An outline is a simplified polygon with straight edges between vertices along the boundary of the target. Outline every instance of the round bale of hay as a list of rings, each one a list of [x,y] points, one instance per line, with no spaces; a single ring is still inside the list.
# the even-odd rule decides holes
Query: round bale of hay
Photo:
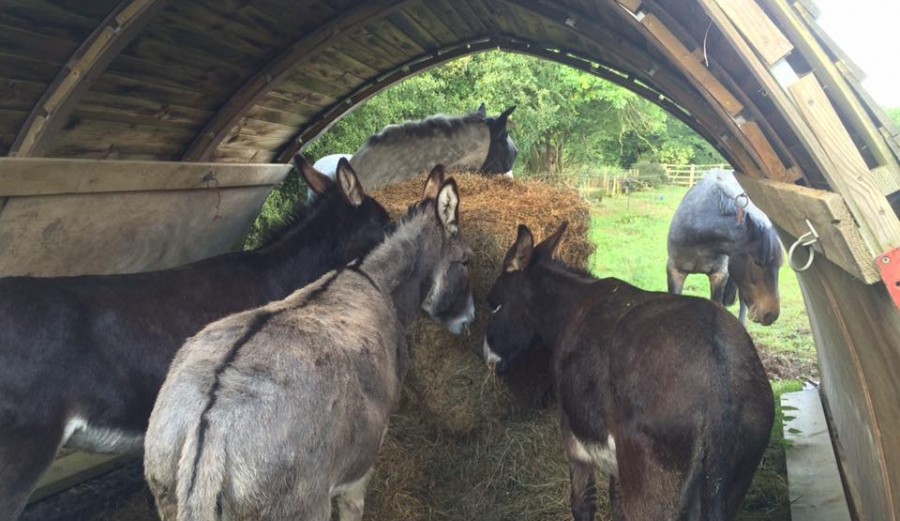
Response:
[[[456,336],[424,318],[418,319],[409,332],[411,363],[399,412],[393,417],[367,496],[366,518],[405,521],[425,519],[565,519],[570,516],[568,504],[568,470],[559,436],[558,414],[554,409],[547,356],[532,356],[509,376],[496,378],[482,359],[481,353],[488,315],[486,296],[500,272],[503,257],[516,236],[518,223],[528,224],[539,240],[556,230],[561,221],[568,220],[569,228],[557,255],[567,263],[584,269],[594,248],[588,240],[589,206],[574,188],[537,181],[488,178],[471,174],[455,174],[460,194],[460,217],[462,232],[475,254],[469,266],[477,318],[468,336]],[[425,177],[382,189],[372,194],[397,219],[421,196]]]

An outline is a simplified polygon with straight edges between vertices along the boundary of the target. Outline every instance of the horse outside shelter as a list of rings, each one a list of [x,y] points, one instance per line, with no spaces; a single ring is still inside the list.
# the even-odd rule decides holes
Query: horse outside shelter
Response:
[[[732,305],[737,297],[740,302],[740,319],[742,323],[746,321],[748,309],[750,319],[763,325],[771,325],[780,315],[780,300],[778,286],[778,275],[783,262],[783,251],[776,231],[770,220],[748,197],[731,171],[715,169],[709,172],[685,194],[671,221],[667,240],[668,256],[667,269],[668,291],[675,294],[681,294],[687,274],[700,273],[709,276],[711,300],[726,305]]]

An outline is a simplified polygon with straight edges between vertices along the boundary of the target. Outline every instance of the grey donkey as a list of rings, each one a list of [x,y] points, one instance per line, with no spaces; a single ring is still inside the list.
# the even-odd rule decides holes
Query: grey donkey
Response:
[[[358,520],[362,517],[365,490],[391,414],[397,404],[408,363],[406,332],[420,309],[453,332],[463,332],[475,317],[467,264],[472,252],[459,232],[458,193],[454,179],[444,180],[443,167],[437,166],[428,177],[421,202],[413,206],[392,235],[368,255],[326,275],[282,300],[214,322],[186,342],[175,358],[151,416],[145,443],[145,474],[163,521],[278,520],[329,521],[335,496],[341,521]]]

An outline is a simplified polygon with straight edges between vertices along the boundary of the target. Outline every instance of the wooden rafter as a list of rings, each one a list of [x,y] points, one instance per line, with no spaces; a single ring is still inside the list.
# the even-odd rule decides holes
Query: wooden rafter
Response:
[[[286,162],[296,153],[329,129],[335,123],[364,101],[393,84],[406,78],[465,55],[495,49],[541,58],[579,69],[626,88],[659,106],[687,125],[706,139],[715,144],[715,137],[683,108],[659,92],[638,82],[634,76],[618,72],[613,66],[585,58],[570,50],[548,49],[535,43],[507,37],[494,37],[465,42],[418,57],[369,82],[356,91],[337,101],[308,122],[278,155],[275,161]],[[727,156],[727,150],[720,151]]]
[[[385,17],[413,0],[375,0],[362,3],[358,7],[341,13],[291,44],[234,93],[230,98],[209,121],[181,158],[186,161],[207,161],[228,133],[247,112],[264,96],[273,89],[297,67],[330,45],[344,34],[351,34],[363,26]]]
[[[288,162],[296,152],[328,130],[342,117],[352,111],[363,102],[382,91],[389,86],[439,65],[466,55],[498,48],[498,43],[487,37],[478,40],[462,43],[425,54],[405,63],[391,71],[371,80],[349,95],[337,101],[310,120],[288,143],[276,158],[276,162]]]
[[[29,115],[12,146],[9,156],[30,157],[42,155],[49,144],[66,122],[82,97],[120,52],[140,33],[155,13],[162,9],[168,0],[123,0],[81,45],[51,83]]]

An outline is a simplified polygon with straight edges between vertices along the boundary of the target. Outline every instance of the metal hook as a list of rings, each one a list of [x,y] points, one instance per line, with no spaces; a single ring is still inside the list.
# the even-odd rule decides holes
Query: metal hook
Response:
[[[794,271],[799,272],[803,272],[809,269],[814,259],[815,250],[811,246],[818,241],[819,235],[808,219],[805,220],[805,221],[810,232],[805,233],[792,244],[788,252],[789,264]],[[808,250],[808,258],[805,264],[801,267],[796,266],[793,259],[795,250],[799,246],[805,246]]]

